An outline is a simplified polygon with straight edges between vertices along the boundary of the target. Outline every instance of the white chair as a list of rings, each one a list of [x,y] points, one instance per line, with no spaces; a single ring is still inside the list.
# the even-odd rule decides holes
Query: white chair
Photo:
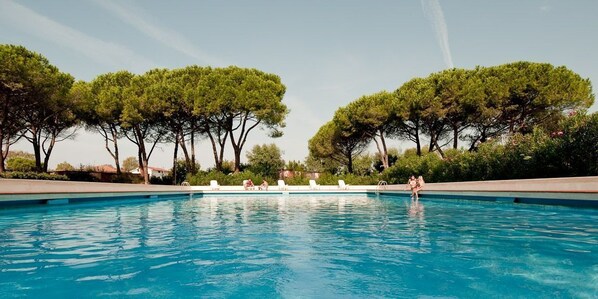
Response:
[[[344,189],[344,190],[348,189],[348,186],[350,185],[345,184],[344,180],[338,180],[339,189]]]
[[[217,180],[211,180],[210,183],[211,190],[219,190],[220,188],[219,184],[218,184]]]
[[[315,180],[311,179],[313,180],[309,180],[310,188],[310,189],[315,190],[320,188],[320,185],[317,184]]]
[[[288,186],[284,181],[285,180],[278,180],[278,186],[279,190],[287,190]]]

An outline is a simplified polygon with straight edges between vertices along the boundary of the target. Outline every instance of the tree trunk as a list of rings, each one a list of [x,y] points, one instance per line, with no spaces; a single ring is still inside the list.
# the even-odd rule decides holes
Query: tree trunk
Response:
[[[173,157],[173,164],[172,175],[173,185],[176,185],[177,183],[177,160],[178,150],[179,138],[179,134],[177,131],[175,138],[175,145]]]
[[[209,130],[207,134],[211,142],[212,146],[213,153],[215,164],[215,166],[216,170],[221,171],[222,171],[222,161],[220,160],[219,159],[218,151],[215,140],[211,133],[210,134]]]
[[[140,166],[140,171],[143,176],[145,184],[149,184],[148,161],[147,154],[143,137],[143,135],[138,127],[134,127],[134,131],[135,137],[138,143],[138,151]]]
[[[240,171],[240,164],[241,152],[241,148],[237,146],[233,145],[234,155],[235,162],[234,163],[234,173],[239,173]]]
[[[117,133],[117,129],[115,128],[111,128],[113,138],[114,148],[114,156],[115,164],[117,171],[117,175],[119,175],[119,177],[122,173],[120,165],[119,156],[118,142]]]
[[[150,184],[149,177],[149,170],[148,159],[146,158],[143,159],[144,178],[144,184],[148,185]]]
[[[184,136],[184,134],[181,134],[180,138],[177,141],[183,153],[185,158],[185,163],[186,167],[190,172],[191,168],[191,159],[189,155],[189,153],[187,149],[186,142]]]
[[[5,166],[5,160],[7,156],[10,144],[10,138],[4,135],[4,134],[1,127],[0,130],[0,173],[2,173],[6,171]],[[5,144],[4,142],[5,138],[7,140]]]
[[[35,164],[36,170],[37,172],[41,172],[43,171],[41,159],[41,148],[39,137],[40,139],[40,137],[36,129],[32,129],[32,135],[33,135],[31,140],[32,142],[34,152],[35,160],[36,166]]]
[[[5,158],[4,151],[2,150],[0,150],[0,173],[2,173],[6,171],[5,168]],[[4,147],[1,144],[0,145],[0,146]],[[0,138],[2,137],[1,135]]]
[[[195,146],[195,125],[193,124],[192,123],[190,140],[191,150],[191,167],[189,168],[192,174],[197,174],[198,170],[197,168],[196,170],[196,165]]]
[[[388,152],[385,140],[384,133],[381,129],[380,131],[380,137],[384,154],[384,159],[383,163],[385,163],[385,169],[389,167],[390,167],[389,162]]]
[[[348,160],[347,167],[348,172],[352,174],[353,172],[353,157],[352,153],[349,153],[348,157],[347,155]]]
[[[443,151],[440,146],[439,147],[437,140],[435,143],[435,146],[442,158],[443,159],[445,159],[445,155]]]
[[[45,158],[44,156],[43,172],[47,172],[48,168],[49,159],[54,146],[56,141],[56,134],[52,134],[50,144],[47,150],[44,150]]]
[[[386,169],[389,167],[389,162],[387,150],[384,135],[382,130],[379,130],[380,143],[377,139],[375,135],[373,139],[376,145],[380,159],[382,163],[383,168]]]
[[[138,165],[140,174],[143,178],[145,177],[144,173],[145,173],[143,165],[143,161],[140,149],[138,147]]]
[[[453,129],[453,149],[457,149],[458,147],[458,137],[459,131],[457,126],[454,126]]]
[[[428,147],[428,151],[429,153],[433,152],[435,145],[435,140],[436,138],[434,133],[430,133],[430,142]]]
[[[422,155],[421,148],[421,142],[419,136],[419,129],[416,125],[415,131],[414,138],[415,136],[416,148],[416,152],[418,156],[420,156]]]

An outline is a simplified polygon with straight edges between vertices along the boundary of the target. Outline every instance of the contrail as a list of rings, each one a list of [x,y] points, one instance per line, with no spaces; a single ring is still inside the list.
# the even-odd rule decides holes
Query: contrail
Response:
[[[198,48],[189,40],[178,32],[160,27],[153,23],[143,16],[143,11],[139,8],[132,5],[127,5],[120,1],[93,0],[93,2],[114,14],[124,22],[131,25],[146,35],[156,40],[164,45],[198,60],[205,63],[218,66],[229,65],[216,57],[209,55]]]
[[[448,39],[448,32],[447,27],[443,13],[440,5],[438,0],[421,0],[423,10],[426,17],[433,23],[436,34],[437,40],[442,51],[445,64],[449,68],[454,68],[453,62]]]

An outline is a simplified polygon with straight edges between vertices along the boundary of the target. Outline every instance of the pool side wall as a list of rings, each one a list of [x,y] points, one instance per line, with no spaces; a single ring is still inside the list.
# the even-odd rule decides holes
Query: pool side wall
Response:
[[[282,189],[272,185],[268,191],[245,190],[240,186],[222,186],[217,190],[213,190],[208,186],[175,186],[77,182],[0,179],[0,206],[14,206],[30,204],[62,204],[85,201],[124,199],[161,199],[185,196],[195,197],[208,196],[212,194],[223,195],[249,195],[268,194],[272,195],[301,194],[378,194],[409,197],[410,193],[406,188],[406,184],[374,186],[348,186],[345,190],[335,186],[325,185],[312,189],[308,186],[289,186]],[[576,177],[567,178],[485,181],[445,183],[428,183],[420,193],[421,198],[454,199],[466,199],[523,203],[598,207],[598,177]]]
[[[433,183],[425,184],[424,188],[420,193],[420,198],[443,199],[465,199],[519,203],[574,206],[587,207],[598,207],[598,177],[588,177],[508,180],[483,181],[444,183]],[[410,196],[410,192],[406,185],[393,185],[378,188],[379,193],[391,195]]]

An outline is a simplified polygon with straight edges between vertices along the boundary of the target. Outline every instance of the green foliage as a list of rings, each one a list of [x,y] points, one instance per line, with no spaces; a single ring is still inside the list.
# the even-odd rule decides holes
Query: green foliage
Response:
[[[22,157],[14,157],[7,160],[7,168],[9,171],[24,172],[31,172],[35,170],[36,169],[36,165],[35,160],[30,159]]]
[[[298,171],[305,172],[307,169],[305,165],[300,161],[290,160],[292,161],[288,161],[285,166],[285,169],[294,171]]]
[[[0,173],[0,178],[13,179],[19,179],[42,180],[61,180],[66,181],[70,179],[66,176],[62,175],[43,173],[31,172],[25,172],[15,171],[13,172],[8,172]]]
[[[138,184],[143,183],[143,180],[139,175],[135,174],[126,173],[123,173],[112,176],[110,182],[117,183],[125,183]]]
[[[558,155],[562,160],[562,164],[567,172],[571,175],[577,176],[598,175],[598,111],[588,116],[582,113],[578,113],[560,123],[562,131],[555,131],[550,135],[555,139],[560,141],[555,150],[554,156]]]
[[[21,151],[9,151],[8,154],[8,158],[14,158],[19,157],[32,160],[35,160],[35,156],[32,154],[27,152]]]
[[[345,119],[350,117],[346,109],[339,109],[336,112],[333,120],[320,127],[319,131],[308,141],[309,155],[316,159],[337,161],[342,166],[346,166],[349,173],[353,173],[353,159],[363,152],[367,146],[369,141],[365,133],[358,131],[354,131],[344,127],[347,122]]]
[[[285,183],[290,186],[302,186],[309,185],[309,178],[301,175],[295,175],[297,176],[286,178],[284,178]],[[273,181],[277,184],[277,180]]]
[[[334,174],[325,173],[320,176],[316,181],[319,185],[329,185],[338,186],[338,180],[344,180],[346,184],[355,185],[376,185],[380,179],[379,177],[375,176],[362,176],[353,174],[333,175]],[[306,185],[309,183],[307,182],[304,184]]]
[[[229,174],[233,172],[234,172],[235,165],[234,161],[227,160],[223,160],[225,161],[222,161],[221,170],[224,174]]]
[[[360,176],[368,176],[373,174],[375,170],[374,165],[376,161],[380,161],[376,157],[376,155],[365,154],[361,154],[354,159],[353,164],[353,174]]]
[[[152,176],[150,179],[150,184],[155,185],[173,185],[173,179],[171,176],[167,176],[159,177]]]
[[[225,174],[216,170],[207,172],[205,171],[200,171],[194,175],[188,175],[187,180],[192,186],[206,186],[210,185],[210,180],[218,180],[219,185],[226,186],[242,186],[243,181],[249,179],[253,181],[256,186],[260,184],[264,178],[267,180],[270,186],[276,184],[276,180],[259,175],[252,172],[248,170],[236,173]]]
[[[55,170],[58,171],[70,171],[75,170],[74,166],[65,161],[66,162],[62,162],[57,165]]]
[[[252,172],[262,175],[266,177],[277,177],[279,172],[284,166],[284,162],[281,156],[281,150],[274,144],[265,144],[263,145],[255,145],[250,152],[247,153],[249,168]]]
[[[233,148],[235,157],[235,171],[240,171],[240,163],[241,153],[250,132],[259,127],[269,130],[269,136],[276,137],[281,135],[280,129],[285,126],[284,120],[289,111],[282,101],[286,88],[277,75],[265,73],[255,69],[248,69],[232,66],[225,68],[217,68],[208,73],[200,83],[197,89],[197,100],[195,104],[195,113],[203,118],[204,131],[208,136],[214,147],[216,169],[221,170],[222,154],[225,142],[229,138]],[[220,153],[215,149],[220,147]]]
[[[398,161],[395,165],[384,171],[382,177],[390,183],[403,183],[411,175],[423,175],[428,182],[516,179],[598,175],[598,112],[591,115],[579,113],[571,117],[566,118],[557,125],[560,130],[549,133],[537,128],[528,134],[516,134],[504,143],[491,141],[482,143],[475,152],[460,150],[450,150],[445,152],[445,159],[440,159],[436,153],[425,154],[420,157],[414,154],[412,150],[407,151]]]
[[[92,182],[97,182],[101,181],[97,177],[93,175],[93,169],[86,169],[88,170],[70,171],[66,172],[64,175],[71,181]]]
[[[184,181],[187,179],[187,175],[192,173],[192,169],[189,169],[188,165],[185,160],[177,160],[176,169],[176,182],[174,182],[174,184],[179,185]],[[201,168],[199,164],[200,163],[196,163],[195,168],[196,170],[200,170]],[[170,178],[171,184],[172,182],[172,178]],[[170,172],[174,174],[174,171]]]
[[[535,126],[544,130],[554,130],[555,126],[568,110],[588,108],[595,101],[590,81],[564,67],[556,67],[546,63],[516,62],[492,67],[478,67],[472,70],[453,69],[431,74],[424,78],[415,78],[402,85],[393,93],[382,92],[364,96],[337,110],[331,123],[323,125],[309,143],[310,154],[317,158],[334,159],[347,167],[352,172],[350,151],[357,152],[360,138],[366,143],[374,140],[384,169],[390,164],[385,147],[384,136],[394,136],[414,142],[417,154],[422,155],[425,139],[428,151],[437,151],[443,158],[445,147],[450,144],[457,150],[459,141],[468,141],[470,150],[475,150],[477,146],[491,139],[517,133],[531,134]]]
[[[404,156],[399,158],[394,165],[384,171],[381,177],[390,184],[398,184],[405,183],[409,177],[413,175],[417,176],[421,175],[428,181],[436,181],[437,173],[442,162],[442,159],[435,153],[426,153],[421,156],[410,154],[412,152],[407,152]]]
[[[139,167],[139,163],[136,157],[132,156],[124,159],[122,165],[122,170],[125,172],[129,172]]]
[[[70,75],[60,72],[58,68],[50,64],[46,58],[21,46],[5,45],[0,45],[0,99],[0,144],[2,150],[13,142],[17,132],[25,132],[22,137],[32,144],[35,153],[36,171],[46,171],[49,158],[55,142],[61,141],[65,131],[78,124],[77,112],[79,108],[79,102],[69,94],[75,78]],[[4,169],[2,164],[0,171]]]

